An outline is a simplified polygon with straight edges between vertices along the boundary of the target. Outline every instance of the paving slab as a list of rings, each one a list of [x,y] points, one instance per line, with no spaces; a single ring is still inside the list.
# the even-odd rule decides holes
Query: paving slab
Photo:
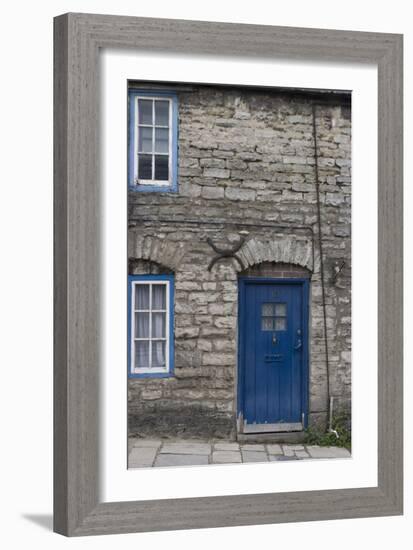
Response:
[[[333,446],[329,447],[322,447],[315,445],[260,443],[242,443],[231,441],[219,440],[212,442],[190,439],[165,439],[132,437],[128,439],[129,452],[128,457],[128,468],[139,468],[155,466],[174,466],[201,465],[210,463],[218,464],[284,461],[299,460],[312,458],[317,459],[350,458],[351,454],[347,449]]]
[[[295,456],[294,448],[293,450],[290,445],[283,445],[282,447],[284,455],[287,456]]]
[[[203,439],[189,438],[190,439],[180,438],[166,438],[162,440],[162,441],[164,445],[171,444],[177,444],[181,445],[188,446],[199,444],[209,444],[208,440]]]
[[[242,444],[241,449],[247,451],[261,451],[265,452],[265,446],[262,444]]]
[[[269,455],[269,460],[270,462],[275,461],[290,461],[299,460],[298,457],[294,456],[276,455]]]
[[[311,446],[307,446],[307,450],[312,458],[351,458],[351,453],[347,449],[338,447],[325,447]]]
[[[269,454],[280,455],[284,454],[283,453],[281,445],[277,444],[269,444],[266,446]]]
[[[184,454],[159,454],[156,459],[154,466],[157,467],[177,466],[200,465],[204,465],[209,463],[208,456],[206,455]]]
[[[160,447],[162,443],[162,441],[158,439],[137,439],[132,442],[132,448],[139,447]]]
[[[211,445],[208,443],[184,443],[177,443],[166,443],[161,447],[160,454],[178,454],[201,455],[209,455],[211,452]]]
[[[157,448],[153,447],[144,447],[138,448],[134,447],[128,457],[128,468],[150,467],[152,466],[157,452]]]
[[[258,451],[242,450],[242,456],[243,462],[268,462],[268,457],[266,453],[261,451]]]
[[[241,457],[241,453],[238,451],[214,451],[212,455],[212,463],[216,464],[235,463],[242,463]]]
[[[295,453],[296,457],[301,459],[306,458],[310,458],[310,456],[306,451],[302,450],[296,450]]]
[[[239,444],[234,442],[230,442],[226,443],[215,443],[214,446],[214,450],[219,451],[239,451]]]

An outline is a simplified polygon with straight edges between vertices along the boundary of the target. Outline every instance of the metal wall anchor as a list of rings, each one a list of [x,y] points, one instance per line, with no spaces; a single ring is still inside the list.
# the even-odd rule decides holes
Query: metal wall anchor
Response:
[[[333,271],[331,279],[331,283],[334,284],[336,283],[338,278],[342,271],[345,266],[345,262],[344,260],[339,263],[337,261],[333,267]]]
[[[234,258],[239,265],[241,269],[245,269],[243,265],[240,258],[236,254],[241,248],[245,242],[245,238],[241,237],[239,242],[235,244],[232,248],[228,249],[222,249],[216,246],[208,236],[207,242],[211,247],[217,254],[210,262],[208,266],[208,271],[211,271],[215,263],[222,259],[227,258]]]

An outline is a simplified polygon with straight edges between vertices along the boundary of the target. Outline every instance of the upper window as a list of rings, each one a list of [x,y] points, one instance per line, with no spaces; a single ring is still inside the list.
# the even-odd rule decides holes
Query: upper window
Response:
[[[129,281],[129,328],[130,340],[129,351],[130,375],[165,376],[172,374],[173,365],[173,275],[143,275],[141,276],[130,276]]]
[[[134,91],[129,91],[129,187],[138,191],[176,191],[177,183],[177,99],[175,94],[161,92],[155,93]]]

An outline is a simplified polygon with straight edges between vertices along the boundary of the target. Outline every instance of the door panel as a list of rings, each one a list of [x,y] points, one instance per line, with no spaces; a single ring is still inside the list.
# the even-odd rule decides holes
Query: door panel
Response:
[[[303,409],[303,371],[306,346],[303,323],[308,321],[303,317],[306,286],[302,284],[281,284],[277,282],[263,283],[246,281],[242,289],[243,294],[240,306],[240,358],[243,384],[240,390],[242,392],[241,407],[245,425],[274,425],[274,431],[279,431],[279,424],[285,424],[297,430],[301,425]]]

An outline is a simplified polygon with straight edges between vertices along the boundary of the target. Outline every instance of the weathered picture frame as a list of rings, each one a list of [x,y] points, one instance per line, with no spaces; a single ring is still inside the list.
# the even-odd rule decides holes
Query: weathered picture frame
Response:
[[[294,28],[81,14],[66,14],[55,18],[55,108],[54,184],[55,194],[55,246],[54,428],[54,531],[69,536],[230,526],[375,516],[400,515],[403,507],[402,386],[402,35]],[[99,279],[100,205],[99,172],[99,74],[98,63],[99,49],[104,47],[133,48],[159,52],[169,51],[232,56],[277,57],[377,64],[378,70],[378,435],[378,487],[363,488],[124,502],[99,502]]]

